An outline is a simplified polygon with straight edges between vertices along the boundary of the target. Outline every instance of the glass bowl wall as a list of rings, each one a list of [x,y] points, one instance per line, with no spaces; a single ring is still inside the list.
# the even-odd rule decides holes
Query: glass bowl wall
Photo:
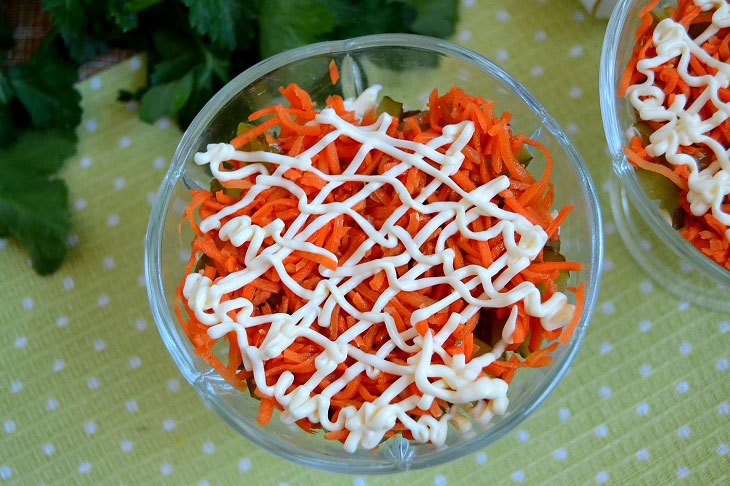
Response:
[[[493,63],[471,51],[442,40],[410,35],[386,34],[306,46],[274,56],[241,73],[210,100],[185,132],[154,202],[147,233],[145,260],[147,287],[153,313],[163,341],[184,376],[221,417],[251,442],[298,463],[331,471],[365,474],[383,473],[426,467],[453,460],[487,445],[504,435],[536,409],[564,375],[582,340],[596,300],[602,257],[602,236],[600,215],[594,186],[582,159],[559,125],[521,84]],[[238,122],[246,119],[250,112],[283,100],[277,88],[296,82],[320,103],[331,93],[354,97],[371,84],[382,84],[382,94],[401,100],[409,107],[425,107],[427,93],[435,86],[443,93],[456,83],[470,93],[496,100],[498,109],[512,112],[512,128],[542,142],[554,155],[555,207],[570,204],[576,206],[561,231],[562,251],[568,259],[584,263],[583,269],[575,274],[569,284],[576,285],[580,279],[586,283],[585,310],[570,343],[556,350],[551,366],[517,374],[509,391],[510,406],[507,414],[485,425],[475,423],[468,433],[450,430],[445,445],[418,444],[398,437],[384,441],[377,449],[346,453],[339,442],[323,440],[322,434],[309,435],[295,426],[283,425],[276,414],[266,427],[256,421],[259,402],[227,385],[206,363],[199,358],[174,317],[175,289],[183,275],[182,257],[189,254],[190,233],[178,237],[178,221],[190,187],[208,187],[210,175],[191,161],[196,152],[204,150],[208,143],[231,140]],[[333,58],[338,64],[342,81],[335,88],[330,83],[327,66]],[[545,163],[537,153],[529,169],[539,176]]]

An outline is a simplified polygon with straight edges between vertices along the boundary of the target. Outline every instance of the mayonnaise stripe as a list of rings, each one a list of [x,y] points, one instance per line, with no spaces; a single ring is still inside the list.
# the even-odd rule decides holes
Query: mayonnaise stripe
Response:
[[[334,130],[296,157],[268,152],[241,152],[226,144],[212,144],[194,157],[197,164],[209,164],[214,177],[222,181],[258,174],[254,184],[238,202],[201,221],[201,232],[218,231],[218,237],[237,246],[248,244],[244,269],[214,281],[195,272],[186,277],[183,293],[198,320],[209,327],[209,335],[217,339],[234,330],[238,334],[245,369],[253,372],[260,393],[273,397],[283,406],[282,420],[290,423],[305,417],[329,430],[350,430],[344,449],[354,451],[358,446],[374,448],[397,421],[405,425],[417,441],[443,444],[451,417],[464,427],[464,417],[456,414],[456,405],[469,409],[476,420],[483,422],[507,409],[506,382],[482,375],[482,368],[501,356],[514,330],[518,302],[523,302],[526,314],[539,318],[547,330],[565,325],[575,309],[560,292],[543,303],[535,285],[526,281],[504,292],[504,287],[538,255],[548,239],[545,231],[522,216],[498,207],[493,198],[509,187],[509,179],[502,175],[471,192],[463,191],[449,176],[458,171],[464,159],[462,152],[476,129],[470,121],[444,127],[441,135],[424,144],[392,138],[386,132],[393,119],[385,113],[371,126],[357,126],[344,120],[327,107],[315,117],[315,122]],[[318,266],[322,279],[314,290],[304,289],[288,275],[282,261],[294,250],[310,251],[337,260],[336,256],[306,240],[339,215],[349,215],[367,237],[351,257],[334,271]],[[433,316],[460,298],[468,304],[461,313],[452,313],[440,332],[421,337],[412,326],[400,334],[391,315],[383,309],[401,291],[416,290],[439,284],[449,285],[454,293],[412,314],[410,325]],[[450,356],[442,347],[455,329],[482,309],[512,307],[502,338],[492,351],[466,363],[464,355]],[[222,297],[247,285],[273,267],[287,287],[307,303],[293,314],[252,315],[253,305],[241,297],[221,302]],[[266,384],[264,364],[299,339],[307,339],[325,348],[315,360],[316,371],[308,381],[287,393],[294,375],[284,371],[274,385]],[[288,227],[279,219],[261,228],[245,216],[229,218],[234,212],[252,203],[263,190],[275,186],[285,188],[298,199],[301,213]],[[383,371],[400,377],[373,403],[343,408],[334,423],[329,418],[330,398],[362,372],[373,379]],[[501,235],[506,251],[488,267],[470,265],[454,270],[454,252],[445,246],[447,237],[458,233],[469,239],[487,241]],[[342,174],[328,175],[312,167],[312,158],[342,134],[362,145]],[[378,230],[352,207],[385,185],[391,185],[402,203]],[[370,310],[362,313],[344,298],[363,281],[384,270],[388,284]],[[369,151],[379,150],[401,161],[384,174],[367,176],[355,174]],[[325,181],[325,186],[310,203],[302,189],[282,175],[290,168],[312,172]],[[358,321],[333,342],[316,329],[328,326],[335,304]],[[376,351],[359,349],[352,341],[374,325],[384,325],[390,338]],[[413,198],[397,177],[414,166],[433,179]],[[395,223],[410,209],[430,216],[430,221],[413,237]],[[439,419],[426,415],[414,420],[407,412],[415,408],[428,409],[438,397],[454,406]],[[358,180],[364,186],[346,201],[324,203],[328,195],[342,183]],[[269,323],[267,335],[259,348],[248,345],[245,328]],[[364,254],[375,245],[390,249],[400,244],[404,247],[403,253],[363,262]],[[461,196],[460,202],[424,202],[444,184]],[[314,393],[316,386],[350,356],[355,361],[320,393]],[[485,231],[471,231],[467,226],[482,214],[498,221]],[[387,357],[397,347],[412,354],[406,365],[390,362]],[[419,247],[441,227],[434,254],[423,254]],[[378,87],[373,87],[348,105],[362,109],[366,100],[374,100]],[[423,395],[391,403],[414,382]],[[221,164],[229,159],[252,163],[234,171],[221,171]],[[441,277],[422,277],[431,267],[442,267]],[[400,278],[395,268],[416,261]],[[262,162],[278,166],[270,175]],[[440,356],[444,364],[432,364],[433,355]],[[471,290],[481,287],[481,296],[472,297]],[[271,237],[275,243],[264,247],[265,237]],[[235,320],[226,314],[236,310]]]
[[[652,35],[657,55],[640,60],[635,69],[647,77],[644,82],[627,87],[626,96],[639,115],[640,119],[666,123],[649,136],[650,144],[646,146],[647,153],[654,157],[664,156],[671,165],[687,165],[689,170],[687,199],[693,216],[702,216],[709,211],[723,225],[730,226],[730,213],[721,208],[730,191],[730,161],[727,149],[708,135],[730,117],[730,103],[721,102],[719,90],[730,85],[730,64],[715,59],[702,48],[703,43],[722,28],[730,27],[730,6],[726,0],[693,0],[704,11],[715,10],[712,16],[712,23],[694,41],[683,26],[668,17],[657,24]],[[666,95],[657,85],[654,69],[678,57],[676,69],[683,81],[689,86],[704,89],[701,95],[688,107],[686,95],[677,94],[670,107],[664,107]],[[682,146],[699,145],[705,145],[714,153],[716,160],[701,170],[695,158],[681,151]],[[692,76],[687,69],[693,55],[703,64],[717,70],[715,75]],[[717,110],[711,117],[703,119],[699,111],[710,101]],[[730,239],[730,228],[725,231],[725,238]]]

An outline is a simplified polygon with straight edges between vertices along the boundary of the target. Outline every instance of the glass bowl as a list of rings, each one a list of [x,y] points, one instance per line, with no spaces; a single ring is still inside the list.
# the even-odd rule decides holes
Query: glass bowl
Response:
[[[520,423],[541,404],[566,372],[582,341],[596,300],[603,254],[601,220],[595,189],[584,162],[567,136],[541,104],[517,81],[493,63],[471,51],[442,40],[410,35],[385,34],[340,41],[320,43],[284,52],[259,63],[237,76],[212,98],[193,121],[180,142],[169,169],[159,189],[151,213],[145,243],[145,267],[148,293],[154,317],[167,349],[185,377],[212,408],[237,431],[252,442],[292,461],[325,470],[362,474],[384,473],[427,467],[453,460],[492,443]],[[546,145],[553,153],[556,206],[572,204],[576,207],[561,230],[561,250],[569,260],[581,262],[584,268],[572,277],[570,285],[586,282],[585,310],[570,342],[556,351],[551,366],[517,374],[509,390],[509,411],[486,425],[474,423],[470,431],[463,433],[451,428],[444,446],[420,444],[397,437],[385,441],[373,450],[358,449],[355,453],[346,453],[339,442],[325,440],[321,433],[312,435],[280,421],[277,415],[264,427],[256,421],[259,402],[229,386],[198,356],[174,317],[175,289],[183,275],[183,259],[189,256],[190,233],[178,236],[178,223],[191,186],[207,186],[210,179],[191,159],[209,143],[232,139],[238,123],[254,110],[282,101],[277,87],[294,82],[311,92],[317,101],[336,91],[352,97],[374,82],[383,85],[383,92],[413,108],[425,106],[424,93],[435,85],[443,92],[456,82],[468,92],[496,100],[498,109],[512,112],[513,127]],[[340,68],[342,88],[331,86],[326,67],[334,57]],[[536,156],[529,168],[540,175],[545,164]]]
[[[612,161],[615,176],[611,184],[611,205],[617,228],[628,250],[639,264],[659,283],[684,300],[722,311],[730,311],[730,271],[724,269],[703,254],[681,236],[663,216],[657,203],[649,199],[622,149],[629,142],[626,132],[636,120],[633,108],[628,101],[616,95],[621,76],[631,56],[634,43],[633,36],[640,22],[638,12],[647,4],[649,0],[622,0],[614,10],[607,28],[603,45],[600,70],[600,100],[604,128]],[[676,4],[676,1],[664,1],[662,5]]]

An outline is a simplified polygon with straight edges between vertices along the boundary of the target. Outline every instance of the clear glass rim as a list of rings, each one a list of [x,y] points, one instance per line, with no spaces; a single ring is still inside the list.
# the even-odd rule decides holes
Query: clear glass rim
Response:
[[[324,42],[305,46],[281,53],[258,63],[237,76],[213,96],[193,121],[183,136],[155,198],[151,212],[145,240],[145,275],[147,291],[155,321],[164,343],[182,374],[196,389],[214,411],[238,432],[255,444],[283,457],[304,465],[334,472],[357,474],[381,474],[430,467],[459,458],[486,446],[505,435],[531,414],[549,395],[567,371],[580,346],[595,306],[599,289],[603,257],[602,221],[596,190],[585,163],[565,132],[547,111],[523,85],[491,61],[470,50],[441,39],[405,34],[379,34],[338,41]],[[521,407],[512,411],[499,426],[446,449],[414,458],[407,465],[377,461],[368,463],[357,457],[333,460],[325,456],[302,452],[291,444],[269,435],[262,435],[260,431],[240,419],[240,415],[220,399],[196,368],[184,345],[175,329],[176,321],[166,305],[161,274],[161,248],[165,215],[176,182],[181,178],[184,167],[197,141],[216,114],[234,95],[260,77],[291,62],[314,55],[345,53],[374,47],[406,47],[422,49],[462,59],[485,72],[521,98],[557,140],[568,156],[573,169],[582,183],[581,190],[586,204],[590,234],[590,258],[583,314],[561,358]]]
[[[614,81],[616,74],[616,58],[622,33],[632,9],[639,0],[621,0],[612,13],[606,30],[601,54],[599,88],[602,119],[614,172],[621,182],[631,202],[659,239],[663,241],[679,256],[696,270],[723,285],[730,285],[730,271],[726,270],[699,251],[679,234],[662,216],[655,204],[650,200],[641,187],[634,170],[623,151],[623,135],[619,121],[618,102]]]

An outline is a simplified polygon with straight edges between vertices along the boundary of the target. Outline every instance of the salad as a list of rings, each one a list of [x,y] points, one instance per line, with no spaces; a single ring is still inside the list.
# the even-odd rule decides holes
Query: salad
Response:
[[[730,161],[728,154],[730,139],[730,7],[726,0],[678,0],[675,6],[658,8],[658,0],[652,0],[640,12],[641,23],[635,34],[636,44],[619,86],[618,94],[627,99],[635,110],[638,121],[630,131],[630,142],[624,149],[629,161],[638,169],[637,175],[650,198],[658,201],[667,218],[686,240],[718,264],[730,271]]]
[[[472,419],[484,423],[507,410],[507,388],[519,368],[547,366],[560,342],[567,343],[582,313],[584,286],[565,288],[570,272],[578,271],[582,264],[566,261],[560,252],[560,229],[572,207],[553,210],[552,159],[544,145],[512,132],[509,113],[496,114],[494,103],[454,87],[446,95],[432,90],[426,110],[406,111],[400,103],[385,96],[378,102],[380,86],[372,85],[355,99],[332,95],[320,109],[297,84],[279,88],[288,105],[270,106],[250,114],[229,143],[212,143],[193,160],[210,168],[210,190],[194,189],[183,218],[195,233],[191,256],[177,291],[176,315],[196,352],[231,385],[260,401],[258,421],[266,425],[278,408],[281,420],[343,443],[346,451],[372,447],[397,434],[420,443],[444,444],[449,424],[461,430],[469,429]],[[535,152],[545,159],[545,168],[538,180],[526,170]],[[333,85],[337,80],[337,66],[329,65]]]

